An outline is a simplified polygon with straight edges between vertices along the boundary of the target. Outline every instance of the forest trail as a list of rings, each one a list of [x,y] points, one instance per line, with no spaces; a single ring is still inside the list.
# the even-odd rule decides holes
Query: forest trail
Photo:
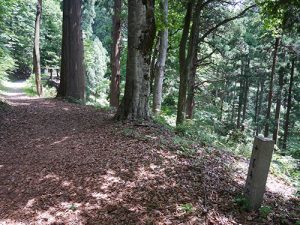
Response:
[[[293,224],[299,216],[299,199],[293,197],[291,188],[273,176],[266,197],[266,204],[272,206],[272,213],[265,219],[260,218],[257,213],[240,211],[236,202],[243,189],[246,171],[237,168],[239,163],[247,163],[243,160],[231,154],[216,150],[206,150],[200,147],[195,155],[189,157],[175,153],[180,148],[172,143],[173,134],[156,125],[145,126],[117,123],[112,120],[112,114],[92,107],[77,105],[54,99],[33,99],[24,97],[19,87],[12,87],[10,90],[16,93],[15,98],[7,98],[10,105],[7,110],[0,111],[0,225],[25,224],[77,224],[218,224],[277,224],[284,219],[289,224]],[[280,190],[286,194],[270,189],[275,184],[282,185]]]
[[[3,91],[0,92],[0,97],[5,99],[7,100],[11,100],[26,99],[30,98],[24,93],[24,89],[26,85],[26,81],[24,80],[20,80],[18,81],[6,81],[2,82],[2,87]]]

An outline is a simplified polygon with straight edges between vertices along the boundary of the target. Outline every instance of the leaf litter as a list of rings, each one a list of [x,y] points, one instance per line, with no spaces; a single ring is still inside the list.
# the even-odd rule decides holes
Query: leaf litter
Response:
[[[113,121],[113,114],[92,107],[73,104],[58,100],[36,99],[23,99],[21,100],[11,100],[9,110],[0,111],[0,217],[0,225],[25,224],[79,224],[192,224],[296,224],[300,219],[299,199],[293,195],[295,189],[273,175],[269,176],[267,190],[263,204],[271,209],[263,217],[257,212],[247,212],[237,203],[243,191],[247,169],[247,161],[228,152],[194,145],[195,153],[191,155],[178,154],[180,147],[173,140],[175,134],[155,124],[138,125],[131,123],[122,123]],[[275,190],[273,184],[279,184]]]

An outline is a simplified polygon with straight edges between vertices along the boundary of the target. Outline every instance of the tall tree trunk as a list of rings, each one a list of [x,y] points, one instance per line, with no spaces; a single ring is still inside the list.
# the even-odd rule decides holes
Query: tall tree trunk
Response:
[[[234,122],[235,116],[235,105],[236,91],[236,81],[234,81],[234,87],[232,97],[232,104],[231,119],[231,124],[235,123]]]
[[[257,137],[258,133],[258,118],[259,114],[258,116],[259,106],[259,100],[260,86],[260,82],[257,82],[257,85],[255,97],[255,102],[254,117],[254,123],[256,128],[254,132],[253,131],[254,135],[256,135]]]
[[[267,137],[269,136],[270,120],[271,115],[271,111],[273,92],[273,85],[275,73],[276,67],[277,56],[278,48],[280,40],[280,39],[278,36],[275,41],[273,57],[272,70],[271,70],[269,88],[268,99],[268,103],[266,115],[265,121],[266,119],[265,125],[264,136]]]
[[[120,53],[121,31],[121,0],[114,0],[114,14],[112,20],[112,37],[111,58],[111,72],[110,95],[110,106],[113,107],[118,107],[119,105],[120,89]]]
[[[164,22],[163,20],[165,26],[163,30],[159,32],[160,41],[159,48],[159,53],[157,62],[155,68],[155,78],[153,96],[153,111],[155,114],[159,113],[161,109],[162,95],[163,83],[167,53],[168,45],[168,27],[167,29],[168,21],[168,0],[161,0],[160,5],[161,9],[163,13]]]
[[[224,106],[224,93],[221,93],[220,98],[221,102],[220,111],[220,115],[219,119],[222,123],[223,120],[223,116]]]
[[[128,52],[127,69],[125,89],[125,94],[116,114],[116,119],[125,120],[127,119],[132,120],[145,120],[149,119],[149,110],[148,103],[150,91],[150,70],[151,52],[155,35],[154,5],[154,0],[143,1],[137,0],[128,0]]]
[[[151,56],[150,71],[150,94],[154,93],[153,92],[154,87],[155,73],[156,64],[160,41],[160,37],[159,35],[155,35],[155,39],[154,43],[155,43],[153,48]]]
[[[275,143],[276,144],[277,144],[278,138],[278,134],[280,122],[280,115],[281,103],[282,93],[284,82],[284,71],[282,70],[280,70],[279,79],[279,87],[277,95],[276,107],[275,114],[275,125],[273,135],[273,139]]]
[[[34,44],[33,53],[33,71],[35,75],[35,80],[37,93],[40,97],[42,95],[42,91],[41,74],[40,52],[40,28],[42,9],[42,0],[37,0],[37,8],[35,24]]]
[[[260,87],[259,101],[258,105],[257,120],[257,125],[256,130],[257,136],[261,131],[262,129],[259,123],[260,123],[260,117],[262,109],[263,101],[265,86],[265,81],[263,80],[261,80]]]
[[[248,101],[248,97],[250,85],[249,84],[249,80],[250,79],[246,78],[244,90],[243,97],[243,106],[242,119],[241,123],[243,124],[246,118],[247,107]]]
[[[198,0],[194,12],[192,17],[193,5],[191,0],[187,5],[187,12],[186,14],[184,28],[180,44],[179,56],[180,78],[179,93],[177,110],[177,114],[176,125],[182,124],[185,118],[186,106],[187,90],[188,80],[192,70],[194,57],[197,47],[199,39],[199,31],[200,19],[201,5],[202,1]],[[185,58],[186,45],[188,37],[189,32],[189,28],[191,20],[191,16],[192,18],[192,25],[189,37],[189,41],[187,55]]]
[[[237,123],[237,128],[239,129],[241,125],[241,121],[243,101],[243,96],[244,92],[243,90],[245,85],[245,81],[241,79],[240,82],[239,98],[238,107]]]
[[[288,94],[287,110],[286,115],[284,127],[283,145],[283,149],[286,150],[287,146],[287,142],[289,133],[289,130],[290,116],[292,105],[292,94],[294,78],[295,63],[295,59],[293,59],[292,62],[291,72],[290,79]]]
[[[243,105],[242,122],[243,125],[242,126],[244,130],[244,122],[246,118],[247,107],[248,101],[248,97],[250,85],[249,79],[250,73],[250,59],[248,55],[247,60],[247,65],[246,63],[244,74],[245,72],[245,86],[243,96]]]
[[[81,10],[82,0],[63,0],[63,26],[62,49],[61,76],[61,82],[58,91],[58,96],[62,97],[66,97],[74,100],[85,101],[85,79],[83,61],[84,56],[83,47],[83,40],[81,26]]]
[[[193,117],[193,113],[195,105],[195,83],[196,79],[197,63],[198,58],[197,55],[197,49],[194,54],[194,55],[191,72],[189,76],[188,82],[188,86],[186,104],[186,116],[188,119],[192,119]]]
[[[237,123],[237,127],[239,130],[241,123],[241,116],[242,110],[244,89],[245,85],[244,76],[244,62],[242,58],[241,61],[241,72],[240,79],[239,84],[240,82],[239,91],[239,97],[238,108]]]

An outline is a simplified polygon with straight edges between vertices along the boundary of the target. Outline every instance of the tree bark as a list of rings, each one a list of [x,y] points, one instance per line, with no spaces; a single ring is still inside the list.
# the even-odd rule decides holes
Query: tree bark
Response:
[[[254,117],[254,123],[256,128],[254,132],[253,131],[254,135],[258,136],[258,118],[259,114],[258,116],[259,104],[259,100],[260,86],[260,82],[258,82],[257,85],[255,97],[255,102]]]
[[[148,103],[150,91],[150,70],[151,52],[154,40],[155,34],[154,4],[154,0],[143,1],[139,0],[128,0],[128,50],[127,71],[124,97],[119,107],[115,118],[121,120],[146,120],[150,118]]]
[[[153,92],[154,87],[155,73],[156,64],[160,41],[159,40],[159,35],[156,34],[155,37],[154,46],[152,50],[151,56],[150,69],[150,94],[154,93]]]
[[[155,68],[155,78],[154,82],[153,99],[153,111],[154,115],[159,113],[161,109],[162,95],[163,83],[167,53],[168,45],[168,30],[167,26],[168,22],[168,0],[161,0],[160,5],[163,14],[164,26],[165,26],[163,30],[159,32],[159,37],[160,42],[159,47],[159,53],[157,62]]]
[[[260,87],[259,101],[258,105],[257,120],[257,126],[256,131],[257,135],[261,132],[262,128],[259,123],[260,123],[260,117],[262,110],[263,101],[265,86],[265,80],[261,80]]]
[[[277,57],[277,53],[280,40],[280,39],[278,36],[275,41],[273,57],[272,70],[271,69],[270,80],[268,98],[268,105],[266,114],[266,118],[264,134],[265,137],[268,137],[269,135],[270,122],[271,112],[272,101],[273,93],[273,85],[275,73]]]
[[[188,81],[188,86],[186,104],[186,115],[187,119],[192,119],[193,117],[193,113],[195,105],[195,83],[196,79],[197,63],[197,58],[198,60],[197,53],[197,49],[194,54],[193,62],[192,64],[192,68]]]
[[[231,118],[231,124],[234,124],[235,116],[235,105],[236,91],[236,81],[234,81],[234,87],[232,97],[232,103]]]
[[[250,85],[249,77],[250,75],[250,59],[248,58],[246,67],[245,68],[245,85],[243,97],[243,110],[242,119],[242,123],[243,125],[246,118],[247,108],[248,101],[248,97]],[[241,126],[244,127],[244,125]]]
[[[35,80],[37,93],[40,97],[42,95],[42,91],[41,74],[40,52],[40,28],[42,9],[42,0],[37,0],[37,8],[35,24],[34,44],[33,53],[33,71],[35,75]]]
[[[284,82],[284,71],[278,71],[280,72],[279,77],[279,87],[277,95],[276,107],[275,114],[275,125],[273,135],[273,139],[275,144],[277,144],[278,138],[278,134],[280,122],[280,115],[281,103],[282,93]]]
[[[225,94],[221,93],[220,98],[221,101],[220,112],[219,120],[222,122],[223,121],[223,117],[224,105],[224,95]]]
[[[238,111],[237,120],[237,127],[239,130],[241,123],[241,116],[243,103],[245,83],[244,78],[244,62],[242,58],[241,61],[241,75],[240,80],[239,84],[240,82],[239,93],[240,91],[239,96]]]
[[[63,26],[62,49],[61,76],[61,82],[58,91],[58,97],[64,97],[69,98],[73,100],[84,102],[85,100],[85,77],[83,61],[84,56],[83,43],[82,31],[81,26],[81,10],[82,0],[63,0]]]
[[[293,59],[292,62],[291,72],[290,79],[288,94],[287,110],[285,119],[284,130],[283,143],[282,145],[284,150],[286,150],[287,146],[287,142],[289,133],[290,115],[292,107],[292,93],[294,82],[294,77],[295,63],[295,59]]]
[[[200,37],[200,24],[201,12],[205,6],[206,6],[215,0],[210,0],[204,1],[200,0],[196,1],[195,0],[190,0],[187,4],[186,16],[185,17],[183,30],[179,48],[179,68],[180,76],[179,93],[177,109],[176,125],[182,124],[185,118],[186,114],[186,106],[187,90],[188,80],[192,70],[193,64],[194,52],[197,51],[197,47],[199,43],[204,41],[207,36],[216,30],[220,27],[231,21],[241,17],[250,9],[254,7],[254,5],[250,6],[246,8],[237,15],[229,18],[225,19],[216,25],[209,29]],[[186,44],[189,36],[189,43],[186,57]],[[193,14],[193,20],[191,30],[190,29],[191,18]],[[196,2],[196,6],[194,8],[195,2]]]
[[[196,51],[199,39],[200,11],[201,13],[201,0],[198,0],[197,4],[196,4],[194,12],[192,16],[193,6],[192,0],[187,5],[187,10],[185,19],[184,28],[180,44],[179,56],[180,78],[179,93],[177,111],[177,116],[176,123],[177,125],[182,124],[185,118],[186,106],[187,90],[188,80],[192,69],[194,56]],[[192,25],[189,37],[189,41],[187,55],[185,58],[186,44],[188,39],[189,29],[191,20],[191,16],[192,18]]]
[[[114,14],[112,20],[112,35],[111,66],[111,72],[110,95],[110,106],[113,107],[118,107],[119,105],[120,89],[120,53],[121,31],[121,0],[114,0]]]

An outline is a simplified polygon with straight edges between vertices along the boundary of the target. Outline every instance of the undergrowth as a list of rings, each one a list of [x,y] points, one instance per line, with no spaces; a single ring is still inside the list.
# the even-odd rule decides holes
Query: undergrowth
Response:
[[[195,143],[199,143],[206,148],[211,147],[228,151],[240,156],[250,159],[252,151],[254,135],[253,137],[253,131],[249,129],[242,131],[239,129],[234,129],[233,125],[224,123],[216,119],[215,115],[209,112],[197,112],[194,116],[194,120],[188,120],[181,125],[176,127],[175,122],[176,116],[168,111],[162,111],[160,115],[155,117],[154,121],[167,127],[174,130],[176,134],[176,136],[173,141],[175,145],[178,145],[181,152],[185,154],[192,154],[196,151],[192,147]],[[294,185],[298,189],[298,193],[300,196],[300,173],[299,168],[300,162],[294,156],[283,155],[280,149],[276,147],[273,157],[270,169],[271,173]],[[291,148],[296,152],[299,152],[296,145]]]
[[[26,81],[25,87],[24,90],[25,94],[31,97],[37,96],[38,95],[36,89],[35,79],[35,75],[33,73]],[[43,97],[50,98],[56,97],[57,91],[55,87],[50,87],[47,85],[46,84],[47,80],[46,79],[42,79],[43,93]],[[43,73],[42,78],[48,78],[48,75],[44,75]]]

